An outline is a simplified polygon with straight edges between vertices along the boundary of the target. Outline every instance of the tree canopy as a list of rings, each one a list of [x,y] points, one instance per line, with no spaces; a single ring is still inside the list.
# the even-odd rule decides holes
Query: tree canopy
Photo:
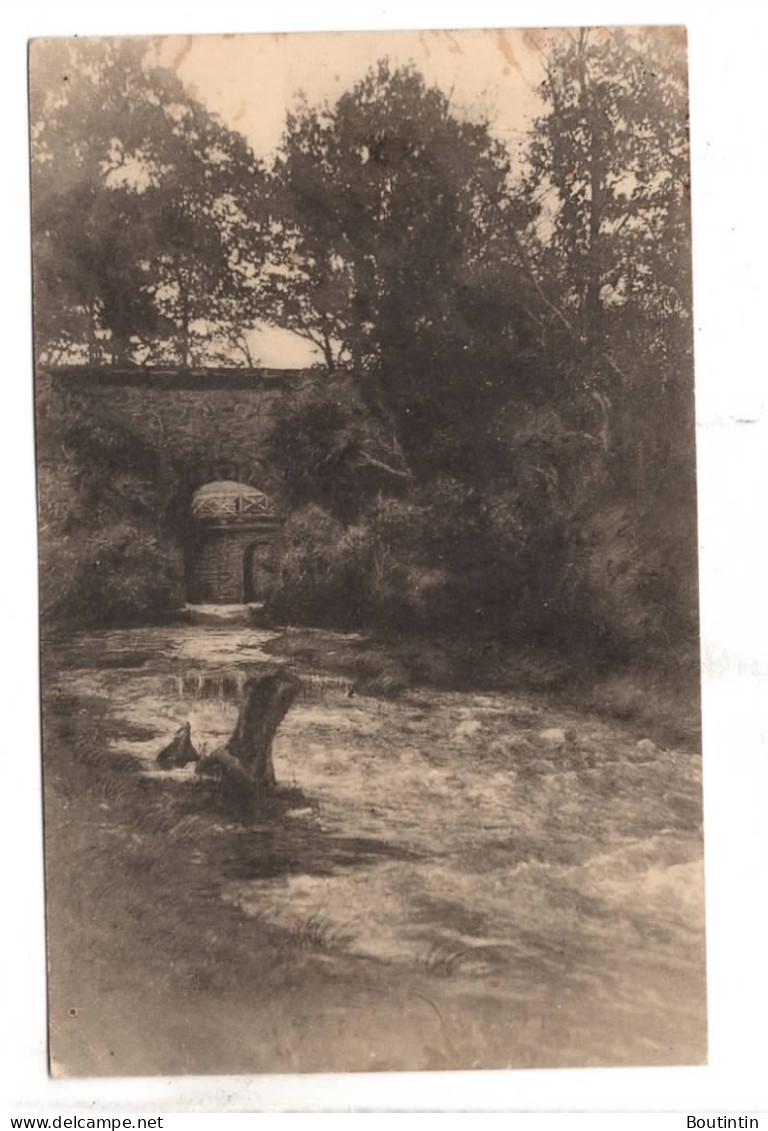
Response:
[[[37,346],[42,355],[86,358],[90,361],[171,360],[184,366],[211,354],[211,341],[235,335],[253,314],[258,274],[254,267],[264,223],[253,189],[264,172],[242,137],[229,129],[187,94],[173,72],[147,64],[145,41],[112,39],[88,41],[46,40],[33,44],[31,74],[32,192]]]
[[[536,361],[532,347],[536,331],[518,296],[525,283],[501,256],[512,214],[509,192],[510,158],[503,146],[494,140],[486,122],[470,121],[455,111],[444,92],[428,85],[413,67],[394,68],[384,59],[333,106],[302,107],[289,116],[283,145],[273,171],[272,200],[280,234],[267,288],[273,317],[321,348],[328,369],[347,368],[374,418],[390,435],[393,461],[403,470],[460,473],[481,416],[487,423]]]
[[[602,404],[605,441],[620,448],[639,421],[648,434],[648,412],[661,432],[683,408],[672,387],[678,384],[689,394],[692,376],[687,94],[684,65],[657,33],[583,30],[555,40],[549,51],[542,91],[548,108],[533,126],[527,189],[530,196],[540,199],[535,248],[536,268],[551,298],[560,330],[567,329],[575,352],[574,378]],[[637,465],[626,473],[642,476],[644,470]]]
[[[359,514],[384,492],[420,514],[421,536],[407,535],[406,558],[419,541],[421,566],[441,563],[463,580],[472,605],[548,608],[560,620],[595,611],[595,546],[619,530],[625,543],[600,568],[619,571],[598,581],[627,606],[690,572],[691,525],[660,550],[659,526],[668,528],[676,507],[692,515],[692,425],[686,87],[678,54],[654,32],[588,31],[553,35],[544,60],[543,111],[533,126],[526,160],[516,167],[485,121],[471,121],[412,67],[394,68],[384,60],[332,106],[302,107],[289,117],[283,145],[273,171],[272,206],[279,234],[267,290],[273,316],[320,347],[328,372],[343,370],[370,414],[367,434],[359,412],[343,414],[350,397],[320,380],[313,400],[279,423],[278,446],[296,501],[329,507],[348,522],[355,481]],[[389,479],[371,480],[372,452],[395,472]],[[322,418],[332,423],[321,437],[305,426]]]

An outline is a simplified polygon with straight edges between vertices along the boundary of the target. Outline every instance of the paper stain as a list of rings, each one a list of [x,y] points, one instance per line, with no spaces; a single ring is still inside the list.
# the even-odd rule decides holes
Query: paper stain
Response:
[[[522,30],[522,38],[524,46],[533,53],[539,54],[546,48],[547,42],[547,33],[542,29],[531,28]]]
[[[455,54],[462,54],[462,47],[454,32],[447,29],[443,29],[437,33],[447,41],[450,53]]]
[[[184,37],[184,42],[171,60],[171,64],[174,70],[178,70],[184,62],[192,49],[195,37],[191,34]]]
[[[675,26],[660,26],[654,27],[653,31],[659,40],[666,41],[666,45],[671,49],[685,52],[687,49],[687,30],[685,26],[681,25]]]
[[[486,34],[490,36],[506,62],[502,72],[506,77],[510,76],[513,70],[517,72],[529,90],[538,94],[538,85],[532,82],[519,61],[511,42],[508,31],[504,29],[488,29]],[[529,30],[523,33],[523,45],[525,49],[538,56],[545,50],[548,42],[547,34],[541,31]]]
[[[431,59],[432,55],[429,40],[438,41],[446,45],[450,54],[463,54],[463,50],[460,38],[462,33],[446,29],[432,29],[428,31],[422,31],[418,33],[418,38],[427,59]]]
[[[498,48],[509,65],[517,70],[521,70],[520,66],[518,62],[511,44],[508,39],[506,31],[502,29],[496,29],[493,33]]]

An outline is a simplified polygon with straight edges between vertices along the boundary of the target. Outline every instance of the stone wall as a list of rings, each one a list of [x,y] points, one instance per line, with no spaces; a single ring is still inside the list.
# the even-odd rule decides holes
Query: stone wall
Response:
[[[178,554],[179,570],[186,575],[187,599],[194,603],[241,603],[245,598],[258,600],[270,568],[277,523],[270,531],[203,529],[194,519],[190,508],[194,491],[207,482],[228,479],[253,485],[279,501],[280,485],[269,466],[265,446],[276,405],[293,394],[307,376],[303,371],[244,371],[194,375],[115,374],[102,370],[37,371],[36,402],[40,460],[48,462],[53,477],[59,460],[56,421],[63,418],[103,432],[102,449],[108,452],[112,436],[119,436],[127,454],[118,461],[106,460],[103,474],[120,478],[123,474],[147,478],[157,494],[156,526],[167,550]],[[245,555],[249,545],[260,545],[256,561],[246,570]]]
[[[236,604],[263,599],[264,575],[269,569],[274,552],[274,533],[238,528],[213,527],[201,531],[192,548],[187,600],[193,604]]]
[[[306,377],[306,372],[297,371],[237,371],[226,377],[219,372],[207,379],[180,376],[149,379],[144,375],[118,376],[102,371],[68,371],[59,372],[39,371],[36,377],[37,414],[54,411],[57,398],[63,396],[76,402],[81,416],[118,425],[164,458],[172,474],[189,483],[191,489],[222,477],[247,482],[272,495],[276,487],[263,451],[276,405],[290,396]]]

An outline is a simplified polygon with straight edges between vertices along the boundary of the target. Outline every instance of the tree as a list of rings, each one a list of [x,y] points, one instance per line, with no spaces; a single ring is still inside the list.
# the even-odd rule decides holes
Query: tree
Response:
[[[306,418],[282,420],[283,436],[297,423],[303,443],[285,450],[285,483],[295,496],[354,526],[367,549],[357,560],[390,561],[394,577],[440,570],[456,601],[488,625],[524,620],[529,630],[635,643],[647,626],[673,623],[680,581],[690,569],[690,533],[680,515],[693,513],[686,86],[676,50],[659,32],[583,32],[553,36],[542,86],[545,108],[532,133],[526,173],[512,169],[508,153],[493,141],[487,123],[465,121],[442,92],[428,87],[412,68],[393,70],[384,61],[332,107],[299,109],[291,118],[271,181],[278,243],[267,289],[274,317],[314,341],[324,354],[326,371],[345,368],[369,417],[352,416],[337,397],[327,407],[328,430],[307,428],[317,420],[314,401]],[[350,452],[372,454],[392,470],[387,481],[363,484]],[[388,495],[402,522],[381,524],[381,494]]]
[[[37,345],[42,356],[81,356],[90,361],[171,358],[184,366],[193,362],[213,330],[237,334],[254,310],[261,221],[253,203],[253,186],[263,173],[244,141],[191,98],[171,71],[147,65],[145,40],[106,39],[95,41],[39,41],[31,51],[32,183]],[[248,194],[252,204],[247,214],[243,203]]]
[[[649,456],[659,458],[671,418],[679,428],[692,380],[687,88],[684,56],[672,30],[654,29],[634,32],[585,29],[551,41],[542,91],[548,109],[536,122],[530,150],[529,196],[539,200],[538,232],[529,265],[538,276],[551,303],[551,321],[571,339],[572,379],[600,408],[602,438],[618,458],[615,470],[642,490]],[[657,429],[658,442],[647,452],[650,412]]]
[[[600,487],[592,489],[581,517],[583,530],[592,529],[603,559],[612,563],[601,584],[606,591],[622,577],[633,575],[641,602],[671,629],[681,616],[695,623],[695,491],[687,93],[684,49],[675,29],[634,30],[583,30],[552,38],[542,88],[546,110],[533,127],[527,195],[538,202],[538,217],[519,253],[548,313],[548,334],[562,343],[562,407],[571,402],[571,418],[580,416],[602,447]]]
[[[533,362],[532,327],[499,254],[512,211],[501,208],[508,199],[509,158],[503,147],[492,139],[487,123],[464,120],[441,90],[428,86],[412,67],[394,69],[384,60],[332,107],[301,108],[289,116],[284,141],[272,175],[272,208],[279,231],[266,290],[274,319],[318,345],[329,372],[343,365],[351,372],[368,411],[390,438],[389,461],[396,473],[429,477],[441,470],[463,475],[469,450],[480,461],[496,451],[490,426],[496,410]]]
[[[383,61],[332,107],[302,108],[292,115],[273,174],[272,197],[278,240],[266,289],[274,318],[312,340],[324,354],[326,374],[278,416],[271,446],[292,505],[306,507],[288,551],[286,593],[309,607],[330,607],[335,588],[368,595],[356,603],[361,617],[376,616],[389,623],[429,623],[450,606],[471,625],[501,629],[513,619],[525,586],[539,591],[550,575],[536,555],[559,552],[565,499],[578,481],[582,449],[596,442],[561,421],[553,407],[560,364],[553,364],[540,288],[520,258],[522,235],[535,212],[515,189],[509,154],[492,136],[487,122],[468,121],[411,67],[394,70]],[[314,543],[334,546],[318,569],[309,547]],[[313,603],[305,592],[307,578],[315,578],[321,597]],[[346,534],[335,534],[340,519]]]

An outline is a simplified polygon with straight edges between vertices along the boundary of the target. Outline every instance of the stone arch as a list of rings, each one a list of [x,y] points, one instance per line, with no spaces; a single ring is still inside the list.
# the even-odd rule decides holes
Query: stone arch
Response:
[[[247,461],[240,461],[223,459],[204,461],[190,468],[186,476],[186,483],[191,493],[210,483],[226,481],[237,482],[261,490],[264,484],[269,478],[268,468],[264,461],[258,458]]]
[[[261,602],[265,601],[272,579],[275,562],[275,544],[274,539],[257,538],[249,542],[245,548],[243,558],[243,599],[245,604]]]
[[[279,522],[277,511],[271,499],[257,488],[236,480],[213,480],[201,486],[193,493],[190,506],[191,518],[190,566],[188,573],[188,601],[193,604],[243,604],[258,598],[257,589],[263,586],[261,579],[271,564]]]

